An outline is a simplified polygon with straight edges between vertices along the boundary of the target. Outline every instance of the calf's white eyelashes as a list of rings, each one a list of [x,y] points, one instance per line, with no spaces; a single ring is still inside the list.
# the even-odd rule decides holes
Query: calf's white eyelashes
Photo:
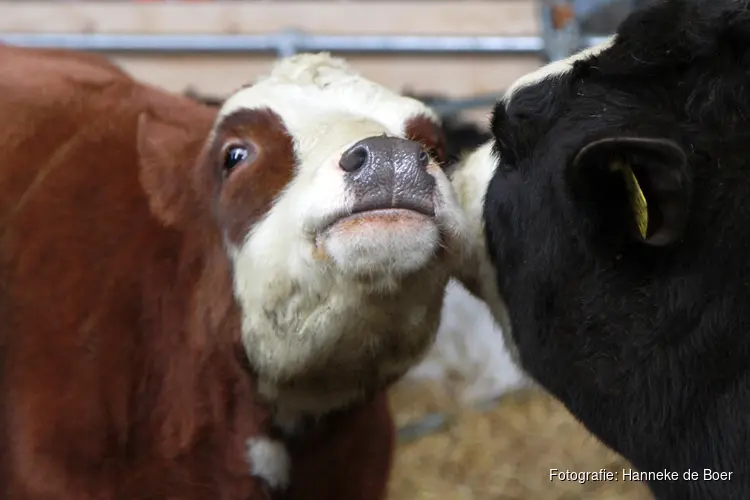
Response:
[[[342,61],[323,54],[306,54],[283,60],[270,75],[231,96],[220,110],[213,137],[219,142],[229,129],[256,146],[258,151],[228,151],[223,161],[237,164],[223,184],[218,213],[227,227],[229,254],[233,264],[234,293],[242,312],[242,333],[247,354],[259,377],[261,390],[288,420],[301,413],[323,413],[377,390],[404,374],[425,353],[436,333],[445,286],[449,276],[448,260],[460,255],[469,245],[463,215],[451,184],[436,161],[424,153],[435,146],[436,132],[420,136],[420,130],[439,131],[435,115],[419,101],[395,94],[357,74]]]

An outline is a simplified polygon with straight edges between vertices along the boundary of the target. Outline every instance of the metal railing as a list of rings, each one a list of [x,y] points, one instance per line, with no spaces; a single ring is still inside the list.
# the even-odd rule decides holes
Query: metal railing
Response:
[[[544,39],[538,36],[474,36],[354,35],[333,35],[311,34],[296,30],[287,30],[282,32],[257,35],[242,35],[226,34],[166,35],[134,34],[0,33],[0,42],[9,44],[32,47],[63,48],[101,52],[197,53],[248,53],[257,52],[274,53],[281,58],[300,52],[365,53],[414,53],[427,54],[450,53],[477,54],[540,54],[544,48]],[[590,37],[583,40],[588,45],[598,43],[604,37]]]
[[[312,34],[296,29],[290,29],[274,33],[253,35],[231,34],[162,34],[32,33],[0,33],[0,43],[31,47],[50,48],[62,48],[100,52],[124,53],[213,54],[270,53],[282,58],[301,52],[327,52],[345,54],[413,54],[534,55],[546,60],[562,58],[577,50],[603,42],[605,36],[583,36],[578,28],[579,18],[585,17],[596,8],[622,0],[541,0],[542,31],[539,36],[475,36],[359,35],[336,35]],[[491,106],[499,98],[499,94],[488,94],[459,100],[439,100],[430,104],[440,115],[450,115],[468,109]],[[570,12],[562,24],[556,20],[560,17],[556,9]]]

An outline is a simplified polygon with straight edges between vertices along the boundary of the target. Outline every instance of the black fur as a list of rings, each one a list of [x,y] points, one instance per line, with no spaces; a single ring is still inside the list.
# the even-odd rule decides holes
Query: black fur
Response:
[[[616,44],[596,57],[577,63],[570,73],[518,91],[506,106],[497,106],[491,123],[499,166],[488,188],[484,210],[487,244],[498,271],[496,280],[509,308],[523,366],[598,437],[644,472],[671,471],[679,473],[679,481],[653,481],[648,484],[659,500],[750,500],[750,9],[748,0],[666,0],[628,17],[620,26]],[[626,158],[641,178],[656,224],[671,230],[665,244],[654,244],[634,233],[622,175],[607,171],[608,161]],[[572,160],[587,145],[603,138],[657,138],[665,146],[666,157],[627,141],[593,157],[580,169]],[[672,197],[688,215],[683,228],[664,214]],[[733,473],[729,481],[703,481],[703,469]],[[656,186],[663,174],[672,179],[668,190]],[[699,472],[699,480],[682,480],[688,470]]]

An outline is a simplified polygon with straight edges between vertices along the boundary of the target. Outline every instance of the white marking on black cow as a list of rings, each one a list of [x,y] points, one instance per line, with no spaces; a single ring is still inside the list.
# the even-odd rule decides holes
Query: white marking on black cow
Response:
[[[502,100],[507,106],[517,92],[521,89],[535,85],[544,81],[564,74],[572,70],[574,63],[596,55],[611,47],[617,37],[613,35],[601,43],[589,48],[580,51],[565,59],[557,60],[545,65],[533,72],[527,74],[517,79],[507,90],[503,96]]]

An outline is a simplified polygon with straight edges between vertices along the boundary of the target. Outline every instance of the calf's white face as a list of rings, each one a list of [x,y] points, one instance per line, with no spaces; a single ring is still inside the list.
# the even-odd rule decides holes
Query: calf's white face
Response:
[[[210,148],[222,160],[225,172],[217,209],[233,265],[235,295],[241,307],[244,342],[249,359],[260,377],[261,390],[288,414],[321,412],[347,403],[400,377],[421,357],[434,339],[449,271],[448,261],[460,255],[468,241],[463,215],[439,163],[443,145],[435,115],[420,102],[393,93],[357,74],[342,61],[323,54],[306,54],[282,60],[268,76],[234,94],[222,106],[210,140]],[[261,186],[263,195],[247,201]]]

